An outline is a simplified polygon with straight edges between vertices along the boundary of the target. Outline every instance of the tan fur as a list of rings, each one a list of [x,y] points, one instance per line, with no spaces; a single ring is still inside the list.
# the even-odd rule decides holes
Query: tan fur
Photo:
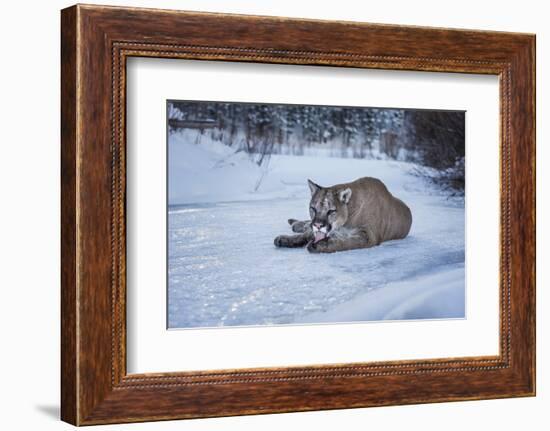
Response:
[[[329,187],[333,189],[351,188],[352,196],[348,205],[348,217],[343,226],[351,228],[367,230],[373,243],[378,244],[384,241],[405,238],[408,234],[412,224],[412,215],[410,210],[404,202],[392,195],[380,180],[368,177],[364,177],[351,183]]]
[[[300,232],[300,235],[282,236],[275,238],[275,245],[282,247],[298,247],[306,245],[310,252],[324,253],[370,247],[374,246],[386,241],[405,238],[409,233],[412,222],[412,215],[410,210],[404,202],[392,195],[381,181],[375,178],[365,177],[349,183],[340,184],[329,187],[321,187],[310,181],[309,184],[312,194],[310,205],[311,222],[302,222],[292,219],[288,221],[295,232]],[[314,242],[312,225],[331,227],[326,238]]]

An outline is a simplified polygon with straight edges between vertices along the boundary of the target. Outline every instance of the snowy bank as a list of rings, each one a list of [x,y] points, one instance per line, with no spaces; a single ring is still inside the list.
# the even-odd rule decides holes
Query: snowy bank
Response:
[[[309,198],[308,178],[326,186],[352,181],[360,177],[369,176],[381,179],[392,192],[400,197],[411,191],[419,191],[424,194],[428,191],[420,179],[411,176],[404,178],[405,174],[413,169],[416,165],[410,163],[384,160],[328,157],[323,151],[302,156],[273,155],[266,165],[259,166],[252,161],[252,156],[244,152],[205,138],[198,145],[189,139],[187,135],[176,133],[170,135],[169,146],[169,170],[168,187],[169,205],[180,205],[196,203],[211,203],[299,197]]]
[[[382,289],[377,289],[358,296],[352,300],[338,305],[331,309],[324,312],[310,314],[298,319],[297,323],[347,322],[393,320],[420,319],[465,318],[465,276],[464,265],[459,264],[435,273],[403,281],[388,284]]]

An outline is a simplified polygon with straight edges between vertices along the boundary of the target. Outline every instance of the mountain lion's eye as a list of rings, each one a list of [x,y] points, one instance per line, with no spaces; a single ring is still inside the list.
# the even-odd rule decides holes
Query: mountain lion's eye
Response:
[[[327,216],[331,216],[330,215],[335,213],[337,211],[335,210],[330,210],[327,212]]]

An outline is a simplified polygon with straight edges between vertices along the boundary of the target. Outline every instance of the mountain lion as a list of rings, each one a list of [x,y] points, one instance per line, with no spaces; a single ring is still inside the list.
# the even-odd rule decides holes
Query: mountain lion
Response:
[[[311,220],[303,221],[292,219],[287,220],[296,235],[282,235],[275,238],[274,243],[276,247],[300,247],[307,246],[308,251],[314,253],[328,253],[376,246],[385,241],[405,238],[409,232],[412,222],[412,213],[406,204],[391,194],[383,183],[376,178],[364,177],[352,182],[323,188],[308,179],[308,184],[311,191],[310,210]]]

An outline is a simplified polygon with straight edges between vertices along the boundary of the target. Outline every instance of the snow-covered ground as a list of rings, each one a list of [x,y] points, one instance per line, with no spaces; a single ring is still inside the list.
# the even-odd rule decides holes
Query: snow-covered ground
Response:
[[[244,152],[236,153],[229,147],[207,141],[197,145],[179,135],[171,135],[169,150],[169,276],[168,309],[170,328],[335,322],[464,317],[465,307],[464,248],[464,204],[461,200],[449,199],[409,172],[415,165],[387,160],[343,159],[330,157],[273,155],[267,169],[255,165]],[[310,254],[304,249],[277,249],[272,243],[276,235],[290,233],[287,218],[308,219],[309,190],[306,183],[307,177],[324,186],[353,180],[364,175],[380,178],[394,195],[405,201],[412,209],[413,223],[409,236],[403,240],[388,242],[374,248],[329,254]]]

